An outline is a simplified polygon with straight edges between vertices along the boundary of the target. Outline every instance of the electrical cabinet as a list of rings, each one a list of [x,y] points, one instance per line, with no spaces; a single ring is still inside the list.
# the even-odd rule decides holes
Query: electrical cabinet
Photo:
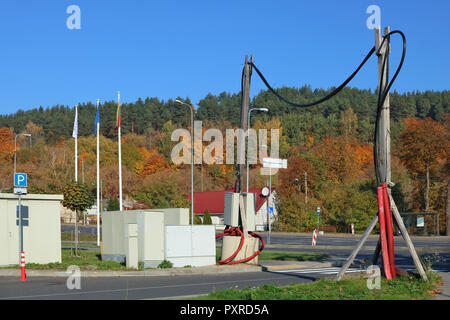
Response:
[[[224,224],[230,226],[234,227],[238,227],[239,225],[239,193],[225,193],[224,217]]]

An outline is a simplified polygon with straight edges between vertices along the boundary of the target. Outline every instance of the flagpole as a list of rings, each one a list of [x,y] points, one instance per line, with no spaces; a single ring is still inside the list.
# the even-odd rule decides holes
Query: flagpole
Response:
[[[75,182],[78,182],[77,175],[78,177],[78,163],[77,146],[78,126],[78,107],[76,104],[75,111],[75,118],[76,126],[75,143]]]
[[[118,130],[118,152],[119,172],[119,197],[120,211],[123,211],[122,189],[122,174],[121,155],[121,126],[119,123]],[[118,93],[118,102],[120,106],[120,90]]]
[[[96,126],[97,132],[96,130],[97,140],[97,191],[97,242],[97,246],[100,246],[100,192],[99,191],[100,179],[99,156],[99,145],[100,127],[100,123],[99,118],[96,124]],[[99,109],[99,98],[97,101],[97,112],[99,112],[98,107]]]

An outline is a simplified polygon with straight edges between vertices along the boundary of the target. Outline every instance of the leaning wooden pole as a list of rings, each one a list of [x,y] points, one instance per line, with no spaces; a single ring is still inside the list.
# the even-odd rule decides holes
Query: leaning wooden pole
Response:
[[[378,221],[378,215],[376,215],[373,219],[369,226],[360,240],[357,244],[355,248],[344,264],[339,272],[336,277],[337,281],[341,280],[346,271],[350,266],[353,262],[358,253],[361,249]]]
[[[397,207],[393,198],[392,197],[391,192],[389,192],[389,198],[392,211],[394,217],[401,232],[402,236],[406,243],[409,251],[413,259],[415,266],[423,280],[428,281],[428,278],[426,274],[420,259],[417,254],[414,246],[410,238]]]
[[[416,252],[413,244],[408,234],[396,205],[392,197],[390,188],[392,184],[391,179],[391,153],[390,130],[390,111],[389,92],[386,96],[381,107],[379,118],[379,124],[375,136],[375,152],[377,157],[377,161],[375,166],[377,182],[378,186],[385,184],[387,185],[387,192],[391,211],[406,243],[415,265],[421,276],[424,280],[428,280],[419,257]],[[389,61],[388,56],[390,52],[390,42],[388,37],[383,41],[381,35],[381,31],[378,27],[375,31],[375,47],[378,57],[379,92],[384,92],[389,82],[388,79]],[[361,239],[337,275],[336,280],[340,280],[355,258],[375,226],[378,220],[381,222],[377,214],[374,218]],[[389,240],[391,242],[390,247],[392,251],[389,259],[387,253],[390,250],[384,249],[384,260],[388,259],[388,263],[384,262],[387,265],[394,263],[393,240],[392,234]],[[373,259],[373,263],[376,264],[379,256],[380,250],[383,250],[382,241],[379,241],[375,250]],[[386,37],[390,32],[390,27],[385,27],[384,32]],[[395,269],[393,266],[392,270],[395,278]],[[392,224],[392,219],[388,219],[388,223]]]

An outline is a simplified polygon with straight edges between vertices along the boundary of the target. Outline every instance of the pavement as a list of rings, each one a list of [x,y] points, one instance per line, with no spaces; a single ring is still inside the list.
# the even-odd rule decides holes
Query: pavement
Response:
[[[129,271],[91,270],[81,271],[81,278],[90,278],[105,279],[106,282],[110,278],[132,279],[139,279],[152,277],[163,278],[168,276],[177,278],[184,275],[198,276],[207,275],[223,275],[242,274],[243,277],[245,273],[254,274],[262,271],[269,272],[265,274],[295,274],[299,276],[306,273],[309,275],[320,272],[323,276],[327,274],[331,277],[339,271],[339,267],[346,261],[340,257],[331,256],[327,259],[322,261],[288,261],[260,260],[258,265],[243,264],[229,265],[217,265],[200,267],[184,268],[150,269],[139,271]],[[30,269],[26,271],[28,280],[35,279],[47,279],[66,278],[70,275],[63,270],[32,270]],[[450,272],[438,272],[443,281],[440,291],[436,296],[436,300],[450,300]],[[20,269],[0,269],[0,278],[4,277],[9,278],[20,278]],[[351,272],[361,272],[359,267],[365,262],[356,260],[352,267]]]
[[[199,275],[210,274],[216,274],[239,273],[265,271],[277,271],[291,269],[300,269],[336,267],[342,265],[341,263],[329,260],[323,261],[304,261],[300,262],[294,261],[284,261],[260,260],[259,265],[245,264],[223,265],[215,265],[198,267],[184,268],[170,268],[162,269],[158,268],[139,271],[103,270],[81,270],[81,277],[141,277],[164,276]],[[63,270],[39,270],[30,269],[26,270],[27,277],[68,277],[69,273]],[[20,277],[21,269],[0,269],[0,277]]]
[[[450,300],[450,273],[448,272],[439,272],[437,273],[441,276],[443,283],[439,288],[441,292],[440,293],[436,295],[436,300]]]
[[[118,278],[122,281],[150,281],[162,282],[172,278],[174,282],[181,281],[181,277],[175,276],[188,276],[208,279],[216,274],[224,278],[224,283],[232,281],[233,277],[238,277],[253,281],[252,277],[262,277],[286,274],[295,275],[313,282],[315,275],[334,275],[343,264],[358,240],[359,236],[339,235],[331,234],[321,238],[321,243],[311,249],[309,234],[288,234],[274,233],[271,238],[273,243],[266,246],[266,250],[280,250],[324,253],[328,255],[328,259],[321,261],[288,261],[260,260],[258,265],[241,264],[231,265],[217,265],[200,267],[159,269],[148,269],[141,271],[81,270],[81,278],[98,278],[91,281],[107,281]],[[429,238],[417,237],[412,237],[418,253],[431,253],[437,250],[448,259],[450,250],[448,246],[450,237]],[[70,275],[63,270],[35,270],[27,269],[27,277],[36,281],[48,281],[53,278],[58,281],[62,281]],[[361,259],[371,259],[378,236],[372,236],[359,255],[360,259],[355,260],[351,272],[359,272],[367,266],[367,262]],[[450,274],[447,262],[443,262],[437,268],[442,279],[441,292],[435,296],[437,300],[450,300]],[[399,266],[412,267],[410,262],[403,258],[409,256],[408,250],[398,237],[396,250],[399,254],[398,260]],[[20,269],[0,269],[0,278],[20,278]],[[90,248],[87,250],[98,250],[98,248]],[[176,282],[173,286],[180,287]],[[163,285],[165,289],[169,285]]]

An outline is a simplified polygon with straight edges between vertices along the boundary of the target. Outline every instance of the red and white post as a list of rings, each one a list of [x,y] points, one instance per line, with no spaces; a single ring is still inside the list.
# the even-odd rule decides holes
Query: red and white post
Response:
[[[20,281],[27,281],[26,279],[25,262],[25,254],[22,250],[21,255],[21,277]]]
[[[313,234],[312,242],[312,246],[315,246],[316,245],[317,237],[317,229],[314,229]]]

